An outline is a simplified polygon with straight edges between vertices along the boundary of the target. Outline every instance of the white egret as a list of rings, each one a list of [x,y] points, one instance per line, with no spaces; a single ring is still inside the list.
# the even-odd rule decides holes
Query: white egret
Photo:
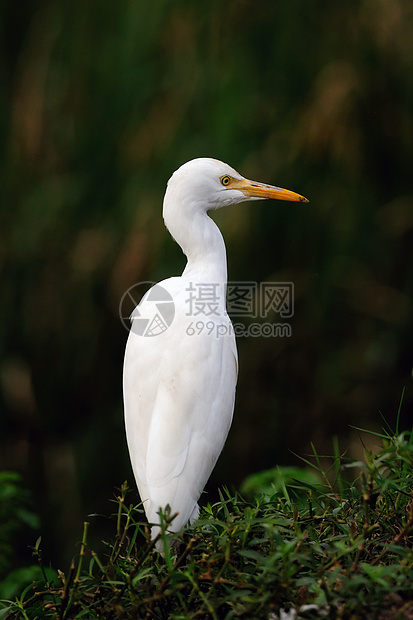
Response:
[[[197,518],[199,508],[197,502],[223,448],[232,421],[237,377],[237,350],[231,323],[226,311],[227,262],[225,244],[220,230],[206,212],[243,201],[269,198],[292,201],[308,202],[306,198],[288,190],[248,180],[226,164],[211,158],[198,158],[184,164],[170,177],[164,199],[163,214],[165,225],[186,256],[187,264],[181,276],[168,278],[149,290],[132,314],[132,325],[125,352],[123,383],[126,431],[132,467],[148,521],[153,525],[152,538],[159,532],[159,511],[169,505],[172,514],[178,513],[169,528],[174,533]],[[163,310],[159,329],[144,333],[134,328],[134,321],[147,321],[155,309]]]

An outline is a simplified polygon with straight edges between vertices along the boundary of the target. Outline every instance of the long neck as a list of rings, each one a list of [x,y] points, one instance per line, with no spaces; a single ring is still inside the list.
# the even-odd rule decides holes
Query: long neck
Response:
[[[187,258],[187,264],[182,276],[200,282],[211,282],[226,285],[227,279],[227,270],[226,249],[222,235],[218,227],[203,209],[193,206],[189,207],[184,204],[177,204],[175,200],[168,199],[167,194],[164,203],[164,209],[163,213],[165,224],[172,236],[182,249]]]

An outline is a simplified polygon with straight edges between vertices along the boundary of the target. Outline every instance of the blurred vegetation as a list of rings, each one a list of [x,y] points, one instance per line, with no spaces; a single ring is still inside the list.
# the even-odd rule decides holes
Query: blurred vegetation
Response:
[[[0,154],[2,171],[0,187],[0,469],[18,470],[32,491],[45,535],[42,543],[52,559],[66,561],[78,536],[78,524],[88,512],[106,512],[109,491],[126,477],[133,483],[124,435],[121,388],[123,350],[127,335],[117,315],[121,295],[134,283],[180,274],[185,259],[162,225],[161,204],[167,178],[181,163],[196,156],[212,156],[228,162],[248,177],[288,187],[311,198],[309,206],[261,203],[234,207],[215,214],[227,243],[231,281],[294,281],[295,307],[291,338],[239,339],[240,374],[234,426],[211,483],[239,484],[248,474],[280,465],[296,465],[294,453],[308,452],[310,439],[322,453],[337,433],[356,459],[359,448],[349,425],[371,425],[380,410],[390,420],[404,385],[403,427],[412,425],[412,385],[413,199],[411,165],[413,125],[412,35],[413,4],[408,0],[350,0],[346,3],[221,1],[158,0],[129,2],[4,0],[0,5]]]
[[[21,477],[17,472],[4,471],[0,473],[0,599],[5,593],[1,581],[20,567],[21,557],[30,558],[30,553],[27,548],[27,541],[33,537],[33,530],[38,530],[40,525],[38,516],[32,510],[32,500],[28,491],[23,487]],[[14,580],[17,574],[14,573]]]

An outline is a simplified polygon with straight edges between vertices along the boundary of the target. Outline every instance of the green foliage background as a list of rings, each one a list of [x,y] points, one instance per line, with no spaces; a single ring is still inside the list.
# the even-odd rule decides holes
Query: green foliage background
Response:
[[[214,214],[227,242],[231,281],[294,281],[295,307],[291,339],[250,338],[239,341],[240,375],[234,426],[211,483],[239,484],[249,473],[295,461],[290,451],[305,453],[310,440],[328,452],[334,433],[352,450],[351,424],[366,426],[378,423],[380,409],[390,422],[405,387],[404,425],[412,424],[412,363],[413,215],[411,158],[413,127],[413,6],[409,0],[363,0],[329,3],[320,0],[200,2],[186,0],[64,1],[0,2],[1,51],[0,312],[0,468],[20,471],[34,496],[48,539],[42,539],[47,553],[60,562],[67,560],[86,512],[105,511],[113,486],[132,476],[124,437],[121,388],[123,350],[127,335],[117,315],[121,296],[132,284],[179,274],[185,259],[162,225],[161,204],[166,182],[173,170],[192,157],[212,156],[228,162],[248,177],[287,187],[311,198],[310,205],[251,203]]]

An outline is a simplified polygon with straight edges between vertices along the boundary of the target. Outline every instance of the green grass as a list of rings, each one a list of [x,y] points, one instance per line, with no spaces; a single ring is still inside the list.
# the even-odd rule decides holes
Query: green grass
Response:
[[[298,610],[297,618],[368,618],[391,619],[413,617],[413,432],[392,433],[384,431],[376,436],[382,447],[374,453],[366,449],[364,461],[353,462],[341,454],[336,444],[334,458],[324,458],[316,453],[303,461],[304,469],[277,470],[253,477],[245,484],[251,495],[246,499],[225,489],[221,491],[219,502],[205,506],[196,525],[180,534],[177,546],[170,549],[163,558],[155,551],[141,508],[128,503],[128,489],[125,483],[117,494],[113,541],[105,543],[106,551],[98,554],[87,545],[89,524],[85,523],[80,551],[66,572],[44,572],[42,578],[28,585],[13,601],[2,601],[0,618],[217,618],[278,618],[280,611]],[[42,565],[39,540],[32,551]],[[163,518],[166,526],[173,516],[165,514]]]

